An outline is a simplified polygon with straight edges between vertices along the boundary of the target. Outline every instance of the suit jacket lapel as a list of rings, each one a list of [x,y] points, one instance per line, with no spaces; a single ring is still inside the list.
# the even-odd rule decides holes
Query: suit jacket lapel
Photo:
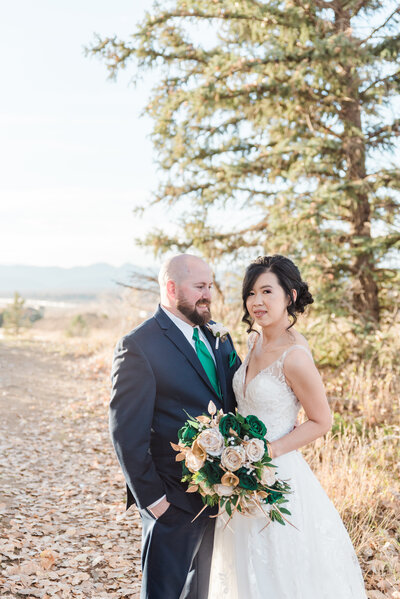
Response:
[[[212,333],[207,326],[201,327],[211,346],[216,362],[217,371],[221,390],[223,403],[225,403],[227,395],[226,377],[225,370],[223,364],[223,359],[222,354],[220,350],[221,346],[221,341],[218,349],[219,350],[215,349],[216,343],[216,339]]]
[[[215,391],[195,351],[184,335],[172,321],[164,312],[160,307],[154,315],[154,317],[162,328],[164,333],[171,341],[181,353],[183,353],[189,362],[216,397],[221,401],[221,400]]]

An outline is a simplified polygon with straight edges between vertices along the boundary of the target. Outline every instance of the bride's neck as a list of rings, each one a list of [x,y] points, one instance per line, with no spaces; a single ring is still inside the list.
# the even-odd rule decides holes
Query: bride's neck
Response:
[[[279,340],[285,340],[291,335],[287,329],[290,323],[289,322],[282,324],[282,323],[272,326],[262,327],[262,346],[269,346],[279,342]]]

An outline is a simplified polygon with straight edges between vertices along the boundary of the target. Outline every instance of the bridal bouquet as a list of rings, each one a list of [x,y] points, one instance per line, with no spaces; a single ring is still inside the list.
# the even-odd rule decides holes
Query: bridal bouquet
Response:
[[[226,511],[230,519],[235,511],[248,515],[255,515],[259,513],[270,521],[276,521],[284,525],[287,520],[285,515],[290,515],[289,510],[282,506],[288,501],[284,496],[291,491],[287,483],[276,479],[275,468],[268,453],[268,446],[265,436],[267,432],[265,424],[254,415],[244,417],[237,412],[225,414],[210,401],[208,409],[209,415],[204,414],[194,418],[190,416],[178,433],[179,444],[170,443],[174,450],[178,452],[176,461],[182,461],[183,473],[182,481],[189,484],[187,492],[199,492],[206,507],[220,504],[220,515]]]

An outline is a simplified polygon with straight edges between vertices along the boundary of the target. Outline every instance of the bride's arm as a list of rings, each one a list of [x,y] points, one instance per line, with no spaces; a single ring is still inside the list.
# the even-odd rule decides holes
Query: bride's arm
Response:
[[[293,350],[287,357],[284,364],[284,372],[287,381],[305,410],[308,420],[283,437],[270,443],[273,458],[297,449],[313,441],[327,432],[332,427],[332,419],[323,384],[320,375],[311,358],[303,350]]]

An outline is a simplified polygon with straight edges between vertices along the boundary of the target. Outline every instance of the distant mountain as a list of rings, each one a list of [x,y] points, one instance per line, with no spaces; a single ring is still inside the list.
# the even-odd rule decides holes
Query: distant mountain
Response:
[[[29,295],[33,297],[43,296],[80,295],[92,295],[103,291],[118,290],[118,283],[129,284],[134,273],[142,273],[146,270],[131,264],[125,264],[120,267],[115,267],[105,263],[99,263],[88,266],[76,267],[71,268],[16,265],[0,265],[0,294],[4,296],[12,295],[16,290],[22,295]]]

